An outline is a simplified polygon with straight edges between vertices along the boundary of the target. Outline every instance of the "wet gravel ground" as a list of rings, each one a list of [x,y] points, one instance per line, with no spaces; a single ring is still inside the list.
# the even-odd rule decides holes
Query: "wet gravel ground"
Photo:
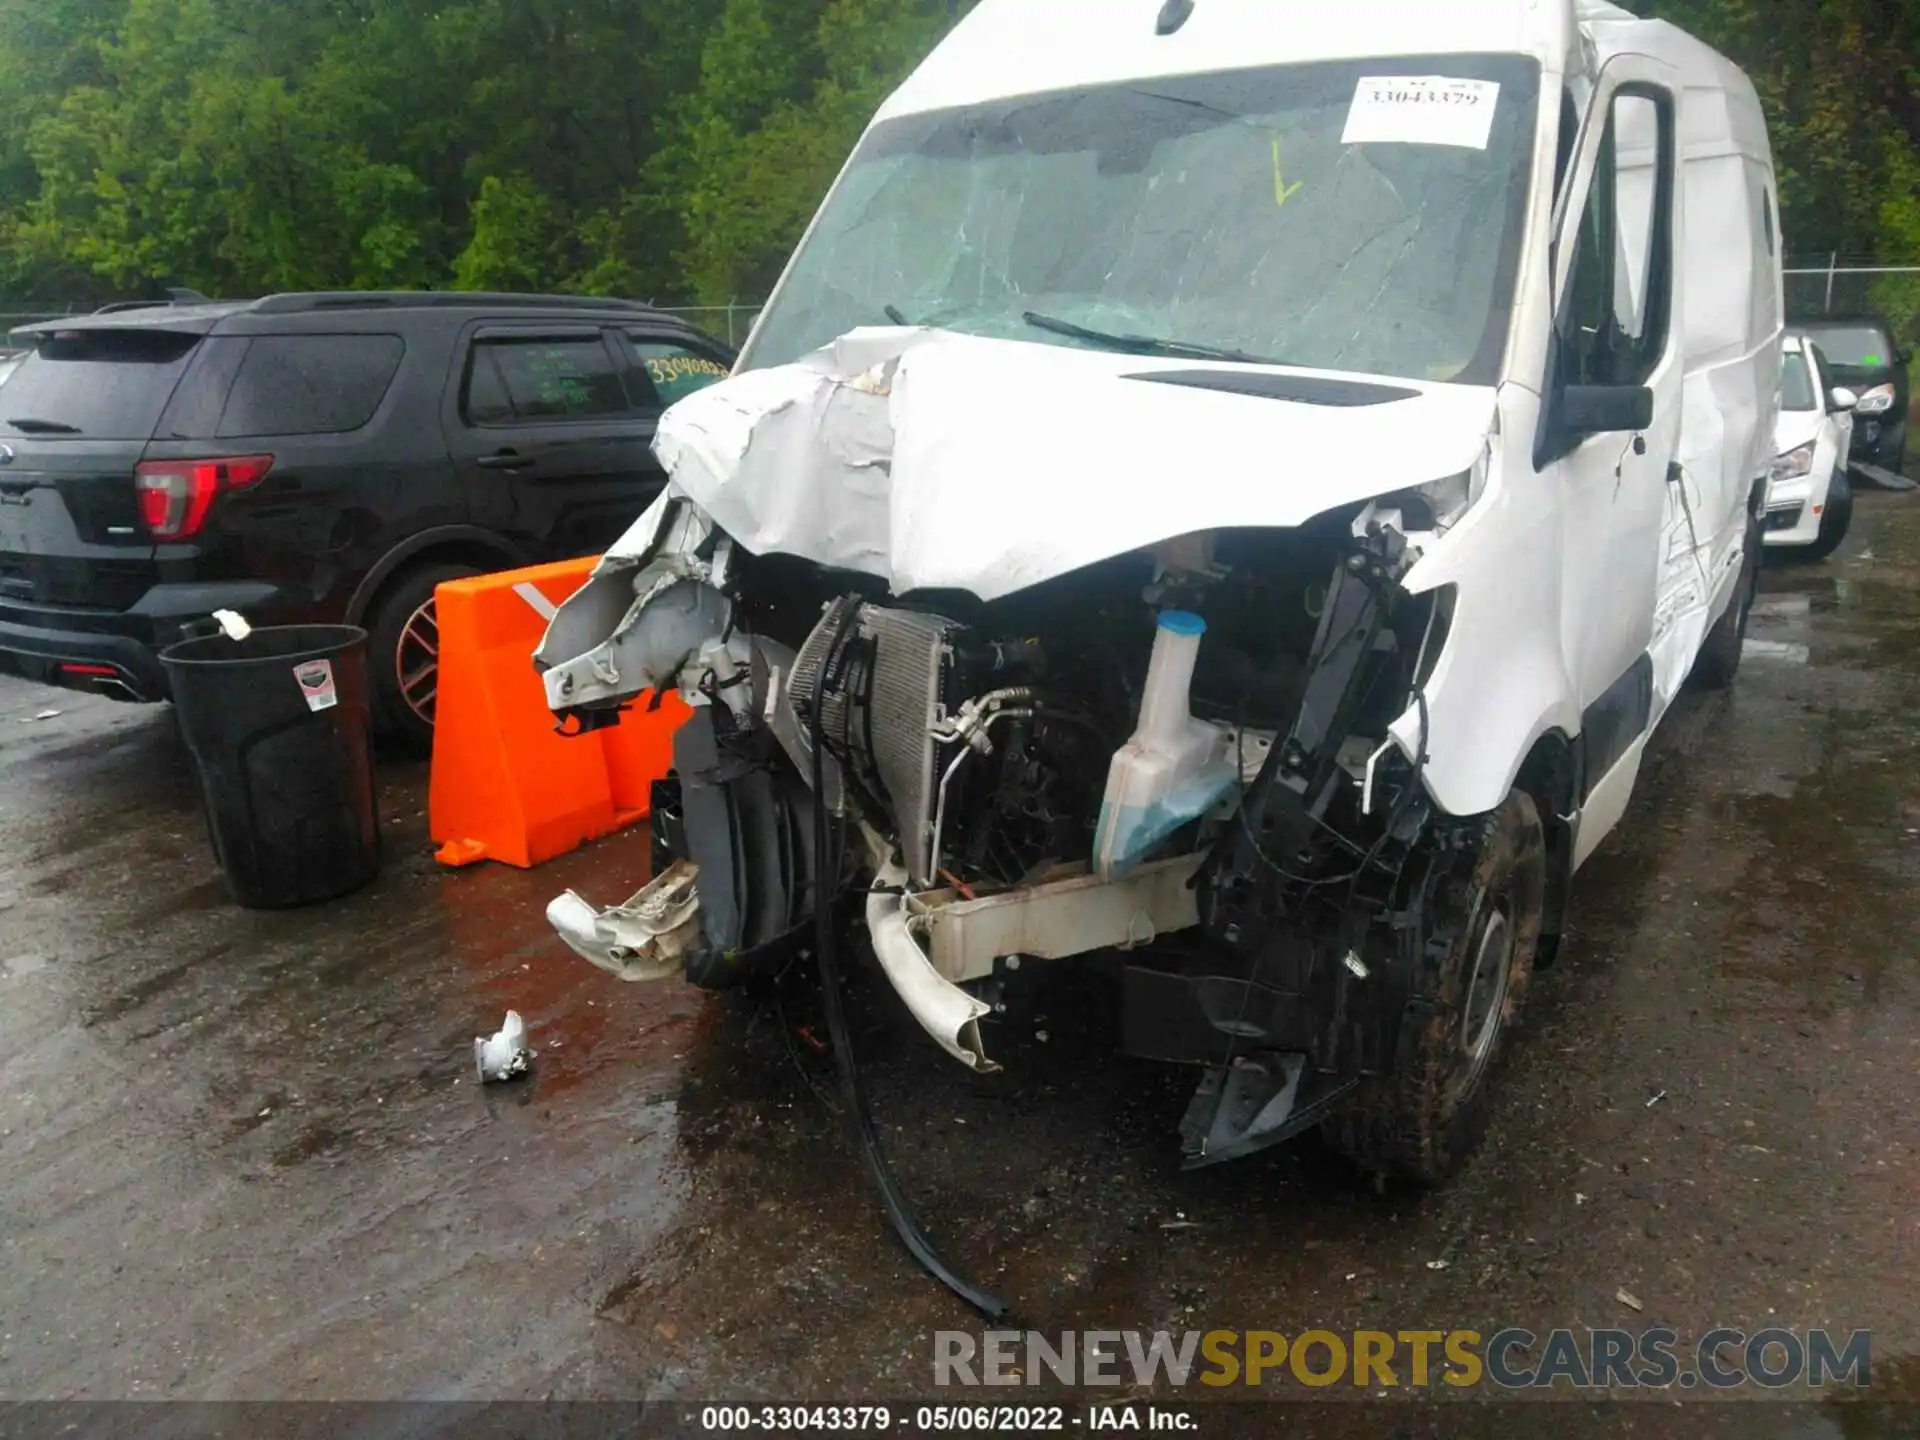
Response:
[[[620,836],[536,871],[441,872],[428,855],[422,767],[383,772],[388,864],[373,889],[311,912],[257,915],[231,906],[213,864],[170,713],[0,682],[0,1398],[852,1398],[930,1396],[933,1331],[980,1327],[895,1246],[841,1131],[824,1028],[804,984],[758,1003],[614,981],[564,952],[544,923],[545,901],[569,887],[602,904],[630,893],[647,863],[643,837]],[[1741,682],[1730,696],[1686,696],[1662,728],[1625,825],[1579,877],[1574,930],[1560,966],[1537,981],[1485,1146],[1455,1183],[1434,1193],[1378,1189],[1310,1141],[1206,1173],[1181,1174],[1173,1134],[1191,1078],[1113,1055],[1114,996],[1093,967],[1051,972],[988,1040],[1006,1074],[977,1081],[938,1055],[876,984],[862,984],[855,1008],[878,1113],[906,1186],[956,1262],[1008,1296],[1033,1328],[1479,1329],[1670,1325],[1687,1341],[1714,1326],[1872,1329],[1876,1393],[1919,1399],[1920,1246],[1920,982],[1915,962],[1920,845],[1920,496],[1864,495],[1852,540],[1833,562],[1770,568]],[[1741,1408],[1742,1435],[1914,1434],[1920,1412]],[[530,1083],[476,1087],[469,1043],[512,1006],[529,1018],[540,1054]],[[1373,1434],[1383,1411],[1331,1405],[1298,1434]],[[1499,1409],[1517,1435],[1567,1423],[1510,1404]]]

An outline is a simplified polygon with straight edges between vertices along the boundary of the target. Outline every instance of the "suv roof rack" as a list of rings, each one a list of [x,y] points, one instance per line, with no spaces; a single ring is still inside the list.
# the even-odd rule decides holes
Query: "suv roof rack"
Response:
[[[333,309],[400,308],[528,307],[591,310],[630,310],[643,313],[653,308],[643,302],[629,299],[575,295],[442,291],[337,291],[281,293],[261,298],[250,307],[254,314],[297,314]]]

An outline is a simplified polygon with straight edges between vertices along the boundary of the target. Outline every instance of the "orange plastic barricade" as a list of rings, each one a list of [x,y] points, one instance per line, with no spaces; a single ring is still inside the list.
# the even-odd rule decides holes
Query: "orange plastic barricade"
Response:
[[[583,585],[598,561],[590,557],[443,583],[435,591],[440,650],[429,805],[431,830],[441,864],[463,866],[490,859],[527,869],[640,820],[649,812],[651,784],[670,767],[673,734],[689,712],[675,695],[650,712],[645,696],[622,716],[620,724],[575,738],[561,735],[531,660],[554,610]]]

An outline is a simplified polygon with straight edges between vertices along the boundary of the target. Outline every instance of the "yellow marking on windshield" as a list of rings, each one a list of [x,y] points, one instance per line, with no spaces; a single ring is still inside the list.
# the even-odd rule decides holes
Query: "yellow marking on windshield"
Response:
[[[1292,196],[1303,186],[1304,182],[1295,181],[1291,186],[1285,182],[1280,153],[1280,139],[1276,136],[1272,138],[1271,147],[1276,207],[1283,207]]]

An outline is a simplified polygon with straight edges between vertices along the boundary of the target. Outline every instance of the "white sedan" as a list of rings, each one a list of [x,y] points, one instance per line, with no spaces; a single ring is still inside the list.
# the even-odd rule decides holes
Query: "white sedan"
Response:
[[[1849,389],[1827,387],[1828,366],[1818,347],[1806,336],[1792,332],[1785,339],[1780,413],[1776,438],[1777,456],[1771,467],[1764,536],[1766,546],[1798,550],[1810,558],[1822,558],[1832,553],[1844,539],[1852,518],[1852,493],[1846,470],[1857,398]]]

